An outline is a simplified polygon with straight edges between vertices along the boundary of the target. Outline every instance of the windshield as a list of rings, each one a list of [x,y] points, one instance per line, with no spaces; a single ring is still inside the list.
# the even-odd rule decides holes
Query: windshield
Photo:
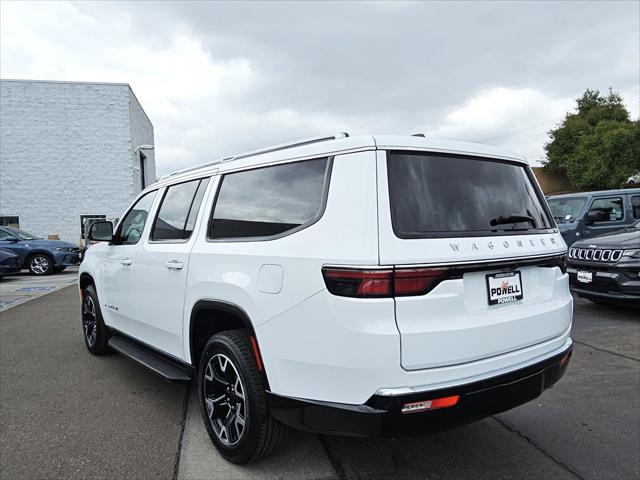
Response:
[[[21,240],[32,240],[41,239],[42,237],[37,236],[16,228],[5,227],[5,230],[15,236]]]
[[[538,232],[553,227],[546,213],[540,196],[535,189],[523,165],[490,159],[465,157],[440,154],[426,154],[414,152],[389,152],[387,163],[392,217],[394,230],[400,238],[421,238],[454,234],[481,235],[503,234],[507,232]]]
[[[586,202],[586,198],[582,197],[574,197],[572,198],[552,198],[548,199],[548,204],[554,218],[558,221],[563,222],[574,219],[579,216],[582,209]]]

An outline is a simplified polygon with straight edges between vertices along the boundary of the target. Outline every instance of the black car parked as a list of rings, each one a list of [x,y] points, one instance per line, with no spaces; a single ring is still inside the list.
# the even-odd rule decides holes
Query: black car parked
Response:
[[[571,289],[581,297],[597,302],[606,303],[617,302],[640,305],[640,220],[626,228],[612,233],[575,242],[569,249],[568,262],[568,268]]]
[[[19,272],[21,268],[20,257],[9,250],[0,248],[0,278],[1,278],[7,275]]]

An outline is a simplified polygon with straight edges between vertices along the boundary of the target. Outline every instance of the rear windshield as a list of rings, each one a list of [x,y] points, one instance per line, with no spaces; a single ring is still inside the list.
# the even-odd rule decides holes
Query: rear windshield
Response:
[[[579,215],[586,202],[586,198],[582,197],[573,197],[569,198],[548,198],[548,204],[553,216],[559,222],[565,222],[571,220],[576,219]]]
[[[501,235],[507,233],[530,233],[543,231],[553,227],[523,165],[481,158],[472,158],[439,154],[427,154],[408,152],[389,152],[387,165],[393,226],[397,236],[404,238],[417,238],[458,235]]]

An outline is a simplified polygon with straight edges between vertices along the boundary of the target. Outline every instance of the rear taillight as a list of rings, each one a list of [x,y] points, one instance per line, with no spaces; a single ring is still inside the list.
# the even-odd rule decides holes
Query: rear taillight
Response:
[[[333,294],[341,296],[356,297],[386,297],[391,296],[393,270],[365,270],[323,267],[322,271],[327,289]]]
[[[567,256],[565,255],[561,255],[563,256],[558,257],[558,265],[561,270],[561,271],[563,274],[567,272]]]
[[[428,293],[448,274],[449,270],[444,268],[388,269],[373,270],[324,267],[322,271],[327,289],[334,295],[363,298],[420,295]]]
[[[394,292],[395,296],[418,295],[424,294],[433,289],[440,281],[447,276],[449,270],[445,268],[421,268],[419,269],[399,269],[394,271]]]
[[[554,257],[541,266],[550,267],[559,267],[562,273],[566,273],[567,269],[567,256],[565,255],[561,255]]]

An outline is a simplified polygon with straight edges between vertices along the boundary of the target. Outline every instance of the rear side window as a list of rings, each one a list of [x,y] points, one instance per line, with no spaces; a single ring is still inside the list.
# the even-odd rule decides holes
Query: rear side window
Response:
[[[615,197],[611,198],[603,198],[594,200],[588,213],[597,215],[597,221],[603,222],[614,221],[618,221],[622,220],[624,216],[623,203],[622,197]]]
[[[548,204],[553,216],[557,220],[555,221],[563,222],[577,218],[582,210],[587,200],[586,198],[574,197],[570,198],[551,198],[548,200]]]
[[[492,235],[510,233],[537,232],[552,228],[552,224],[524,166],[518,164],[488,159],[436,154],[420,154],[409,152],[389,152],[387,162],[392,220],[395,233],[402,238],[421,238],[458,235]]]
[[[640,219],[640,195],[636,195],[638,196],[631,196],[632,213],[634,218],[636,219]]]
[[[213,239],[264,237],[274,236],[302,228],[315,221],[321,215],[329,176],[330,162],[328,158],[323,158],[261,168],[224,175],[222,179],[210,224],[209,237]]]
[[[179,240],[186,240],[190,238],[195,224],[195,220],[202,200],[208,179],[191,181],[170,186],[167,190],[164,197],[154,224],[151,236],[151,240],[156,241]]]

